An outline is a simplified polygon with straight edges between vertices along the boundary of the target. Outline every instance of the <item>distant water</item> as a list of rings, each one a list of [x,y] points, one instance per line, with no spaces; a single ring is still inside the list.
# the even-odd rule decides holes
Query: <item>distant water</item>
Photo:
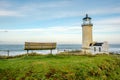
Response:
[[[10,50],[10,55],[12,56],[16,55],[25,54],[26,52],[24,49],[24,45],[8,45],[4,44],[6,45],[0,45],[0,55],[7,55],[7,52],[2,50]],[[58,52],[63,52],[65,50],[70,50],[68,51],[75,50],[80,50],[81,49],[81,45],[79,44],[59,44],[58,43],[57,48],[56,50],[53,50],[53,54],[57,53]],[[120,53],[120,44],[110,44],[109,47],[109,52]],[[42,54],[46,54],[50,53],[50,50],[34,50],[33,52],[41,53]]]

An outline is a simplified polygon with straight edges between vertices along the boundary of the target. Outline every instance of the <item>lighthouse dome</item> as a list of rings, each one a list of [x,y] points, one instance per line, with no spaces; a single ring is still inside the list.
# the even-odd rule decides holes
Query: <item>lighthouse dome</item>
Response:
[[[85,20],[90,20],[92,18],[88,17],[88,14],[85,15],[87,16],[82,19]]]

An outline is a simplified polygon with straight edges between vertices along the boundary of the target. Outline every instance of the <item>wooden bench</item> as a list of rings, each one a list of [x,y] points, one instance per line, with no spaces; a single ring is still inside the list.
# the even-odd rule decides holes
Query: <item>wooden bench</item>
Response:
[[[50,50],[52,55],[52,50],[55,49],[56,49],[56,43],[45,43],[31,42],[25,42],[25,46],[24,50],[27,50],[27,55],[30,49],[31,50]]]

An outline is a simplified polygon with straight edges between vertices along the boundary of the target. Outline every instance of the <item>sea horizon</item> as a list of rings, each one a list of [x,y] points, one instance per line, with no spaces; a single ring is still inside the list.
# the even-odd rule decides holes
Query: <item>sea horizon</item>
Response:
[[[12,56],[16,55],[25,54],[28,52],[25,50],[24,49],[24,44],[0,44],[0,55],[7,55],[7,50],[11,51],[10,52],[10,55]],[[57,44],[57,46],[55,50],[53,50],[53,54],[54,54],[65,51],[82,50],[81,49],[82,45],[80,44]],[[120,54],[120,44],[109,44],[109,52],[111,52]],[[50,53],[50,50],[31,50],[29,51],[34,52],[42,54],[46,54]]]

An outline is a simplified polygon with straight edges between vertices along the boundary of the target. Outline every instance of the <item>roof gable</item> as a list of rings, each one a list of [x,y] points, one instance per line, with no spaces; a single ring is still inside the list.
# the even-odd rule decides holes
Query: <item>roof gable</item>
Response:
[[[90,46],[102,46],[104,44],[102,43],[90,43],[89,47]]]

